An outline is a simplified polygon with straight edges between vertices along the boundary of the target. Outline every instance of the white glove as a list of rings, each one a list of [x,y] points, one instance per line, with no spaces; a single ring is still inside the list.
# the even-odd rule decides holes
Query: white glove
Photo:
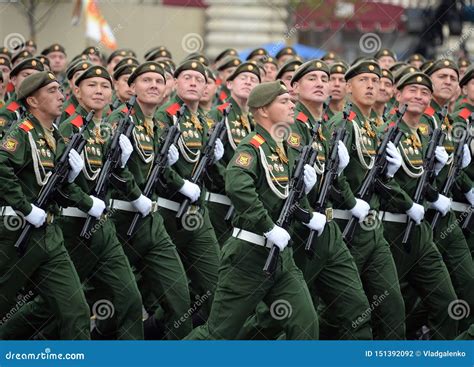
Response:
[[[467,144],[464,144],[463,149],[462,165],[462,169],[468,167],[471,162],[471,156],[469,148]]]
[[[199,199],[199,198],[201,194],[201,190],[198,185],[194,184],[187,180],[186,179],[184,185],[180,188],[179,192],[184,195],[188,197],[191,201],[192,202],[194,202]]]
[[[394,142],[389,142],[387,145],[386,154],[387,152],[386,159],[388,163],[387,166],[386,176],[390,178],[392,178],[401,166],[402,164],[402,159],[401,155],[393,143]]]
[[[444,147],[440,146],[437,146],[435,150],[436,163],[435,164],[435,174],[438,175],[439,173],[446,164],[448,160],[449,156]]]
[[[451,207],[451,199],[443,195],[439,194],[439,195],[438,199],[434,202],[430,202],[430,207],[435,209],[441,213],[443,217],[448,213]]]
[[[344,143],[340,140],[339,139],[338,146],[338,161],[339,159],[338,166],[338,174],[342,173],[342,171],[346,168],[349,163],[350,159],[348,151]]]
[[[91,209],[88,212],[88,214],[98,219],[102,214],[106,207],[105,202],[100,199],[94,196],[90,195],[91,199],[93,200],[93,204]]]
[[[71,183],[75,180],[83,168],[84,166],[84,162],[81,157],[76,150],[72,149],[69,154],[68,159],[69,164],[70,166],[70,170],[68,176],[68,182]]]
[[[168,152],[167,159],[168,162],[168,166],[172,166],[173,165],[177,162],[179,158],[179,154],[178,150],[175,145],[171,145]]]
[[[312,189],[316,183],[317,179],[316,172],[314,168],[307,164],[305,164],[304,169],[304,177],[303,177],[305,188],[305,194],[308,194]]]
[[[45,211],[42,209],[32,204],[31,203],[32,208],[31,212],[26,216],[25,217],[26,220],[36,228],[38,228],[42,226],[46,220],[47,215]]]
[[[366,218],[369,213],[370,209],[370,205],[365,201],[361,199],[356,198],[356,205],[351,209],[350,210],[352,215],[359,219],[359,222],[361,222]]]
[[[466,199],[467,199],[471,206],[474,206],[474,188],[472,189],[465,194]]]
[[[413,203],[412,207],[406,211],[406,214],[418,225],[420,224],[424,217],[425,211],[424,207],[422,205],[415,203]]]
[[[316,212],[314,212],[312,217],[309,223],[304,223],[306,226],[313,230],[318,232],[319,237],[322,233],[324,229],[325,225],[327,221],[326,216],[320,213]]]
[[[220,138],[217,138],[215,143],[214,152],[215,160],[216,162],[220,160],[223,157],[224,153],[224,147],[222,141],[221,142]]]
[[[121,168],[124,168],[133,151],[133,147],[129,139],[123,134],[121,134],[119,138],[119,145],[121,149]]]
[[[141,194],[139,198],[131,202],[134,207],[142,216],[143,217],[147,216],[151,211],[152,207],[152,201],[147,197],[142,194]]]
[[[288,232],[284,229],[276,225],[269,232],[265,233],[264,234],[264,235],[269,241],[277,246],[281,250],[279,251],[283,251],[288,244],[290,239],[290,236]]]

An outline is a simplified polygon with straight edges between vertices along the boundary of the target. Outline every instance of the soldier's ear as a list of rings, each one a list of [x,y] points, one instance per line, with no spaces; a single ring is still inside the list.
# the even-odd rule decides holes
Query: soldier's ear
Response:
[[[467,95],[467,85],[464,85],[462,88],[462,93],[463,95]]]
[[[346,93],[351,94],[352,92],[352,86],[351,81],[348,81],[346,84]]]
[[[80,88],[78,86],[74,86],[73,90],[75,95],[79,98],[81,95]]]
[[[137,85],[133,82],[130,86],[130,88],[133,94],[136,95],[136,90],[135,85]]]
[[[229,90],[232,90],[232,85],[233,85],[232,81],[226,81],[226,85]]]
[[[397,89],[395,93],[395,97],[397,102],[400,102],[401,96],[401,92]]]

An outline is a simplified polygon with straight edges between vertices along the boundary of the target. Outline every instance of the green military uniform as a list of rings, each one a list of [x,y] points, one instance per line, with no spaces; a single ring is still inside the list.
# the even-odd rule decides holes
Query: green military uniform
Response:
[[[254,312],[257,305],[262,301],[270,307],[270,311],[285,332],[288,339],[318,339],[318,320],[310,295],[301,272],[295,264],[291,247],[280,252],[275,273],[269,277],[264,274],[262,269],[268,255],[271,244],[266,245],[264,234],[272,229],[282,207],[284,198],[287,193],[289,177],[294,166],[298,151],[289,148],[283,140],[281,149],[267,130],[257,124],[256,130],[242,140],[228,166],[226,174],[226,191],[236,209],[236,214],[233,221],[234,228],[232,237],[224,244],[219,272],[219,280],[210,315],[206,324],[193,330],[187,339],[234,339],[247,318]],[[278,95],[287,92],[278,82],[266,83],[256,87],[251,93],[257,95],[261,88],[269,89],[272,95],[265,105],[274,100]],[[281,317],[274,315],[275,309],[282,301],[291,311],[291,317]]]
[[[89,310],[78,277],[63,243],[63,236],[57,221],[52,219],[59,214],[59,208],[54,202],[44,210],[49,213],[47,222],[39,228],[34,228],[29,239],[27,252],[19,259],[13,245],[21,232],[19,224],[22,220],[15,211],[25,215],[32,211],[31,203],[35,201],[41,188],[45,185],[55,164],[64,147],[62,140],[56,129],[47,132],[33,115],[12,127],[0,146],[0,184],[2,195],[2,216],[6,219],[1,221],[0,228],[2,259],[0,266],[1,280],[0,285],[1,303],[0,314],[4,316],[14,304],[17,293],[21,288],[32,289],[44,298],[61,326],[59,332],[61,339],[89,339]],[[56,80],[51,73],[43,72],[26,78],[24,93],[20,87],[20,96],[26,96]],[[78,203],[87,203],[88,197],[73,184],[67,184],[62,188],[65,194]],[[1,334],[8,323],[2,325]]]
[[[371,313],[374,336],[378,339],[405,339],[404,316],[405,314],[403,300],[398,282],[397,273],[389,245],[384,237],[383,225],[370,225],[370,215],[364,222],[356,226],[352,242],[348,244],[359,270],[366,294],[369,300],[375,299],[388,292],[387,298]],[[361,113],[358,107],[354,103],[353,108],[353,115],[347,125],[347,146],[350,156],[350,162],[343,172],[353,192],[357,192],[365,176],[371,167],[371,163],[376,152],[377,144],[377,139],[372,121]],[[374,73],[380,76],[380,70],[377,64],[371,61],[361,61],[349,69],[346,74],[346,80],[360,73]],[[375,192],[369,203],[372,210],[376,212],[379,208],[380,202],[380,194]],[[342,121],[342,114],[338,113],[330,122],[333,130],[340,128]],[[351,206],[349,202],[334,206],[339,209],[346,209]],[[337,222],[343,230],[347,223],[346,219],[338,219]],[[351,215],[349,211],[338,212],[349,219]],[[397,192],[399,188],[392,185],[393,192]]]
[[[187,320],[178,327],[173,326],[187,311],[190,304],[190,299],[185,272],[175,246],[165,228],[163,218],[156,210],[140,220],[132,237],[127,237],[127,230],[136,212],[130,202],[138,198],[139,193],[126,195],[118,192],[113,194],[111,205],[114,210],[113,220],[116,226],[119,239],[131,264],[141,276],[141,281],[139,285],[143,298],[155,300],[163,304],[167,312],[165,319],[167,337],[171,339],[179,339],[186,335],[192,329],[191,320]],[[159,133],[153,126],[155,122],[151,117],[145,117],[137,101],[133,107],[131,118],[135,127],[131,138],[134,150],[127,164],[128,168],[134,177],[136,183],[140,189],[144,187],[153,162],[154,155],[158,150],[158,141]],[[117,123],[126,114],[126,109],[113,111],[108,120],[111,124]],[[158,323],[161,318],[160,310],[157,304],[149,304],[144,306],[149,313],[155,316]],[[147,63],[142,65],[154,66],[158,71],[159,65]],[[172,187],[172,180],[168,179],[167,183]],[[156,193],[149,199],[156,200]],[[154,297],[150,297],[147,292],[151,292]]]

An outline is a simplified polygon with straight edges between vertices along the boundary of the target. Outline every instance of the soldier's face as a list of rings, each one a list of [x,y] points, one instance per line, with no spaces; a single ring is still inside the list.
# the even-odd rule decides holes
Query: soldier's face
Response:
[[[119,77],[118,80],[115,81],[114,86],[116,93],[117,97],[122,101],[124,101],[128,100],[132,97],[133,93],[131,87],[127,84],[130,74],[124,74]]]
[[[222,83],[225,83],[230,75],[235,71],[237,67],[229,67],[219,72],[219,77],[222,81]]]
[[[110,75],[114,74],[113,73],[113,70],[116,65],[125,57],[123,56],[119,55],[112,58],[112,60],[108,63],[107,68],[107,69]]]
[[[294,109],[295,105],[291,99],[290,93],[284,93],[276,98],[272,103],[265,108],[267,115],[268,119],[274,124],[282,123],[293,124],[294,122]]]
[[[348,81],[347,86],[347,92],[351,93],[352,99],[357,105],[364,106],[371,106],[375,103],[379,88],[380,81],[379,77],[375,74],[371,73],[364,73],[357,75]]]
[[[147,72],[138,76],[132,84],[131,87],[133,93],[137,95],[137,98],[140,102],[151,105],[157,105],[161,103],[163,99],[166,86],[165,85],[165,80],[162,75],[155,72]]]
[[[329,76],[325,72],[321,71],[313,71],[304,75],[298,82],[294,83],[295,91],[299,97],[300,100],[310,102],[323,103],[327,98],[329,90]]]
[[[50,62],[51,71],[54,73],[60,73],[64,71],[66,67],[66,56],[63,52],[56,51],[49,53],[47,56]]]
[[[414,66],[415,68],[420,69],[420,68],[423,63],[422,61],[418,61],[414,60],[410,62],[410,65]]]
[[[206,103],[212,100],[215,95],[217,89],[217,85],[215,81],[211,78],[209,78],[203,93],[203,95],[200,101]]]
[[[175,83],[173,75],[167,72],[165,74],[165,94],[164,98],[168,98],[170,96],[174,89],[175,85]]]
[[[396,91],[396,99],[400,105],[407,104],[407,112],[412,114],[421,115],[429,105],[431,101],[431,91],[425,86],[416,84],[406,86],[400,91]]]
[[[382,57],[378,59],[378,63],[381,68],[384,69],[389,69],[395,62],[395,60],[390,56],[382,56]]]
[[[196,102],[200,100],[204,91],[206,84],[206,80],[204,76],[199,72],[192,70],[187,70],[180,73],[180,74],[176,80],[176,90],[179,97],[186,101]]]
[[[281,56],[278,60],[278,62],[280,66],[284,65],[287,61],[294,57],[293,55],[285,55]]]
[[[107,104],[111,102],[112,90],[111,83],[107,80],[101,77],[93,77],[81,81],[77,89],[77,97],[81,103],[87,108],[99,111],[103,110]]]
[[[294,90],[294,89],[291,85],[291,80],[294,74],[294,71],[290,71],[283,73],[280,79],[285,85],[287,88],[294,102],[297,98],[297,95]]]
[[[433,86],[433,96],[442,103],[445,103],[450,100],[456,91],[456,87],[458,84],[458,75],[453,69],[447,68],[442,69],[438,70],[431,75],[431,78]]]
[[[101,57],[100,59],[99,55],[93,53],[88,55],[89,59],[92,64],[101,66],[102,64]]]
[[[26,77],[27,77],[34,74],[39,73],[39,71],[35,69],[25,69],[23,70],[15,76],[11,78],[11,81],[15,88],[16,91],[18,88]]]
[[[389,79],[385,78],[381,78],[380,83],[379,91],[378,92],[376,101],[380,103],[387,103],[393,95],[393,85],[391,81]]]
[[[3,77],[5,86],[9,81],[11,79],[9,78],[10,70],[7,66],[3,65],[0,65],[0,72],[1,70]]]
[[[262,80],[262,82],[265,82],[274,81],[276,77],[278,71],[277,66],[271,63],[266,63],[262,66],[264,67],[266,73],[265,80]]]
[[[37,90],[33,95],[27,98],[28,104],[29,104],[40,111],[50,119],[52,120],[61,115],[62,111],[62,106],[64,102],[64,96],[61,90],[61,88],[58,82],[53,82]]]
[[[329,81],[329,90],[330,90],[329,94],[331,95],[333,100],[338,101],[344,99],[346,94],[346,82],[344,76],[344,74],[338,73],[333,73],[335,74],[331,74]]]
[[[259,84],[259,80],[257,76],[250,72],[244,72],[237,75],[232,81],[227,81],[227,85],[232,95],[240,99],[248,99],[249,95],[253,88]]]
[[[474,101],[474,79],[471,79],[467,84],[463,86],[462,90],[463,94],[467,96],[467,97],[470,101]]]

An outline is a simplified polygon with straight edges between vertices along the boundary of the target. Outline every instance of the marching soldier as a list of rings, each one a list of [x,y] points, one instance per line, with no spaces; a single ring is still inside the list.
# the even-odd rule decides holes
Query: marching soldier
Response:
[[[378,63],[381,69],[389,69],[397,60],[395,53],[391,50],[387,48],[381,48],[374,56],[374,58]]]
[[[67,63],[67,56],[64,47],[56,43],[44,49],[41,54],[45,56],[49,59],[51,67],[51,71],[59,80],[62,85],[65,80],[65,74]]]
[[[284,83],[288,90],[294,102],[296,101],[297,97],[291,85],[291,80],[295,72],[302,63],[302,61],[297,58],[292,58],[294,59],[289,59],[286,63],[282,65],[278,72],[276,76],[276,80],[280,80]]]
[[[220,87],[217,93],[218,103],[225,103],[230,96],[230,92],[227,87],[226,83],[229,76],[233,74],[237,67],[242,63],[240,59],[236,56],[229,56],[231,55],[225,57],[216,65],[217,67],[218,76]]]
[[[218,86],[216,82],[217,78],[214,73],[211,69],[207,68],[207,72],[208,78],[204,91],[199,103],[199,107],[208,117],[208,127],[211,128],[214,122],[208,116],[213,106]]]
[[[334,62],[330,67],[330,79],[329,81],[330,91],[329,95],[333,97],[330,102],[329,107],[327,111],[328,119],[330,119],[337,113],[342,111],[346,102],[346,81],[344,76],[347,71],[348,67],[346,63],[341,61],[339,62]]]
[[[133,92],[128,83],[128,79],[139,63],[134,61],[134,59],[130,58],[128,60],[121,64],[121,62],[118,63],[113,73],[114,89],[114,93],[113,97],[111,110],[113,111],[121,105],[129,100],[133,96]]]
[[[11,63],[9,58],[2,55],[0,57],[0,71],[2,74],[2,78],[3,80],[2,87],[0,90],[0,101],[1,99],[4,103],[5,102],[8,96],[6,93],[6,87],[9,83],[9,76],[11,68]]]
[[[136,57],[136,53],[129,49],[117,49],[112,52],[107,59],[107,70],[109,73],[109,75],[112,75],[114,71],[116,65],[123,59],[127,57]]]
[[[285,64],[290,60],[296,57],[298,57],[297,53],[293,47],[284,47],[278,51],[275,56],[277,60],[279,68],[280,67],[281,67]]]
[[[291,237],[288,231],[275,224],[288,190],[288,182],[298,152],[290,148],[282,138],[275,133],[275,126],[279,123],[288,126],[293,123],[294,105],[286,88],[282,82],[276,81],[256,86],[250,94],[248,104],[257,123],[256,130],[242,140],[229,164],[226,174],[226,191],[236,209],[236,215],[233,221],[234,228],[232,236],[224,245],[219,272],[219,281],[209,317],[207,323],[193,330],[187,339],[235,339],[247,317],[251,315],[260,301],[266,302],[272,313],[282,299],[291,312],[291,317],[279,317],[279,327],[286,332],[287,339],[318,339],[318,319],[307,287],[301,272],[294,263],[292,249],[288,245]],[[265,275],[262,269],[272,245],[279,246],[280,252],[277,269],[272,276]],[[308,178],[305,183],[307,193],[316,183],[314,169],[307,165],[305,168]],[[316,230],[322,230],[324,223],[315,219],[307,225]],[[268,166],[271,160],[279,169],[270,171]]]
[[[18,90],[17,98],[24,103],[28,110],[28,117],[12,127],[2,142],[0,149],[1,200],[3,205],[1,211],[3,219],[0,224],[1,245],[2,249],[0,314],[4,316],[14,304],[18,291],[25,285],[27,290],[33,283],[35,292],[43,297],[51,309],[55,311],[55,317],[60,325],[59,334],[60,339],[90,339],[89,311],[77,273],[64,246],[62,232],[55,218],[59,213],[58,206],[54,202],[46,208],[40,208],[33,204],[42,188],[47,182],[58,158],[64,148],[62,140],[53,123],[54,119],[59,116],[64,97],[61,92],[59,83],[51,72],[40,72],[26,78]],[[83,167],[83,161],[77,152],[72,150],[69,156],[70,171],[65,186],[60,188],[70,199],[80,203],[86,203],[92,200],[72,183]],[[14,245],[21,231],[18,221],[26,221],[35,227],[28,241],[28,248],[25,254],[19,258]]]
[[[371,116],[374,120],[377,127],[384,125],[385,121],[385,117],[387,110],[387,104],[392,98],[394,94],[394,81],[392,73],[386,69],[381,69],[381,75],[379,89],[377,95],[376,101],[373,106]]]
[[[270,56],[267,57],[263,59],[262,58],[263,67],[265,71],[265,78],[262,79],[262,82],[270,82],[276,80],[276,76],[278,71],[278,64],[277,60]]]

